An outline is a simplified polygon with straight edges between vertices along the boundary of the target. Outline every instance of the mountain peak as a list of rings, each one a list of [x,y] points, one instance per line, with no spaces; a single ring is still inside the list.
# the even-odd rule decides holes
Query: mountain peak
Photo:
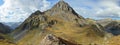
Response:
[[[63,0],[58,1],[61,2],[67,3]]]
[[[73,10],[70,5],[66,2],[62,0],[60,0],[58,3],[53,6],[52,10],[53,10],[57,11],[55,10],[64,11],[66,12],[71,11],[72,13]]]
[[[64,0],[59,0],[62,1]]]
[[[76,19],[74,18],[78,18],[85,19],[83,17],[76,13],[72,7],[66,2],[62,0],[59,1],[59,2],[54,5],[51,9],[46,11],[45,14],[48,15],[48,14],[51,15],[57,15],[58,16],[59,14],[59,18],[60,16],[63,20],[63,18],[69,20],[73,20],[70,18]]]

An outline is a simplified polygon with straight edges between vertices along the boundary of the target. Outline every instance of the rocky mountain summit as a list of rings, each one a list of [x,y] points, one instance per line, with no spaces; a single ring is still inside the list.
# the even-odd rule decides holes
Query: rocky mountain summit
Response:
[[[61,19],[62,19],[66,20],[64,19],[65,17],[67,21],[67,18],[69,20],[73,20],[77,18],[79,18],[84,19],[84,18],[75,12],[71,6],[67,3],[63,1],[60,1],[56,4],[50,9],[45,12],[45,15],[53,15],[54,16],[55,15],[61,17]]]

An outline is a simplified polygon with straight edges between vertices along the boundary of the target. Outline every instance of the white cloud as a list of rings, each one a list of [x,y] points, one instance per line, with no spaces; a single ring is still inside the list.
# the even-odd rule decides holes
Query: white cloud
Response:
[[[88,17],[91,18],[96,18],[94,19],[101,18],[110,18],[108,17],[113,18],[119,18],[120,16],[120,2],[119,4],[120,0],[95,0],[97,1],[93,0],[77,0],[71,1],[73,0],[69,1],[71,0],[64,0],[67,2],[73,7],[76,11],[77,12],[81,15],[88,18]],[[22,21],[26,18],[33,12],[36,10],[39,10],[44,11],[48,9],[51,5],[51,3],[46,0],[4,0],[5,3],[1,6],[0,7],[0,22],[8,22],[12,21],[10,22],[18,21]],[[54,2],[54,0],[49,0],[52,1]]]
[[[96,19],[101,18],[117,18],[117,20],[120,16],[120,0],[74,0],[74,2],[69,0],[66,1],[69,2],[74,9],[81,15],[88,18],[92,18]]]
[[[28,17],[31,13],[37,10],[39,10],[44,11],[48,9],[50,5],[50,2],[49,2],[45,0],[4,0],[4,4],[1,6],[0,7],[0,22],[15,22],[24,21],[24,19]]]
[[[110,1],[106,0],[107,1],[103,1],[100,3],[102,8],[103,6],[105,9],[98,10],[96,14],[98,17],[103,17],[103,18],[107,17],[114,18],[119,18],[120,16],[120,10],[119,1],[117,0],[108,0]]]

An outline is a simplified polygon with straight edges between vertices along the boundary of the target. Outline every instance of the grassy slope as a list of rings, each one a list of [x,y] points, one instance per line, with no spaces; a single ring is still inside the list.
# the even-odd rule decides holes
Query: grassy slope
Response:
[[[41,40],[42,38],[43,40],[43,37],[47,34],[51,33],[57,36],[58,37],[60,37],[64,39],[75,43],[82,44],[86,45],[91,43],[102,44],[103,42],[103,38],[102,38],[96,34],[93,30],[91,26],[79,27],[78,23],[77,25],[75,21],[71,22],[69,22],[62,20],[58,18],[51,17],[49,16],[50,17],[48,21],[49,22],[51,20],[57,20],[57,23],[53,25],[51,26],[53,27],[48,27],[46,28],[46,32],[44,33],[40,33],[42,32],[38,29],[35,29],[29,32],[28,33],[25,37],[22,38],[24,39],[22,39],[16,44],[21,45],[32,45],[30,44],[39,45]],[[94,22],[90,21],[88,22],[92,23]]]
[[[43,36],[47,36],[45,35],[51,33],[57,36],[58,37],[60,37],[71,42],[74,42],[75,43],[87,45],[93,43],[99,44],[103,44],[104,40],[103,42],[103,38],[102,38],[95,33],[95,31],[93,31],[93,27],[91,26],[79,27],[78,23],[77,25],[75,21],[68,22],[68,21],[63,20],[59,19],[59,16],[57,19],[57,16],[53,16],[53,17],[48,16],[49,18],[47,19],[50,19],[46,22],[48,22],[52,20],[57,20],[57,23],[51,26],[52,27],[47,27],[44,33],[41,33],[41,30],[39,28],[31,30],[27,33],[28,34],[24,36],[21,40],[17,42],[17,45],[33,45],[31,44],[35,45],[39,45],[41,40],[45,37]],[[91,20],[87,21],[90,23],[93,23],[93,21]]]
[[[61,37],[70,41],[71,41],[81,44],[82,43],[83,44],[87,44],[96,42],[97,44],[97,42],[102,43],[102,41],[99,42],[100,39],[101,41],[101,37],[97,36],[95,32],[93,31],[92,30],[89,26],[87,27],[81,27],[81,28],[77,26],[72,24],[73,23],[64,23],[63,25],[59,24],[57,24],[52,27],[54,28],[51,28],[47,29],[55,33],[55,35],[58,35],[56,36]],[[58,26],[59,25],[59,28]]]
[[[79,27],[79,25],[77,25],[75,21],[71,22],[68,22],[58,19],[57,19],[52,18],[48,20],[53,20],[53,19],[58,21],[57,24],[52,25],[52,27],[47,27],[45,31],[45,33],[41,33],[41,30],[38,29],[40,28],[29,31],[27,35],[23,37],[20,41],[18,41],[17,45],[33,45],[31,44],[35,45],[39,45],[41,40],[45,37],[43,36],[47,36],[45,35],[51,33],[57,36],[58,37],[60,37],[71,42],[74,42],[75,43],[87,45],[93,43],[97,44],[101,44],[105,41],[103,41],[103,38],[102,38],[95,33],[91,27],[92,26]],[[7,43],[2,43],[5,44]]]
[[[1,34],[0,35],[1,36],[3,36],[1,37],[5,39],[0,39],[0,45],[16,45],[13,43],[9,41],[11,40],[12,42],[12,38],[8,35],[6,34],[7,35]]]
[[[107,41],[107,45],[120,45],[119,41],[120,43],[120,35],[117,36],[115,36],[111,38],[111,39]]]
[[[50,33],[47,31],[45,32],[47,33],[42,33],[41,30],[37,29],[35,29],[30,31],[29,31],[27,35],[26,33],[26,37],[25,35],[20,41],[19,40],[17,44],[20,45],[40,45],[41,40],[46,36],[46,34]]]

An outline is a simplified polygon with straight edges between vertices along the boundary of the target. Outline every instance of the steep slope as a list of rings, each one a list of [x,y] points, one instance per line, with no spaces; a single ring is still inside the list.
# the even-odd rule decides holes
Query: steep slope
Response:
[[[86,23],[85,19],[74,11],[72,7],[67,3],[63,1],[60,1],[56,4],[50,9],[44,12],[44,16],[45,15],[49,17],[51,18],[49,19],[54,19],[63,20],[67,22],[69,21],[74,22],[76,22],[82,25],[85,25]]]
[[[20,30],[30,29],[34,28],[38,28],[40,22],[42,22],[46,21],[46,19],[42,13],[43,12],[37,11],[35,13],[31,14],[31,16],[26,19],[17,29]],[[19,32],[19,31],[18,30],[18,32]]]
[[[116,21],[113,21],[111,22],[107,25],[105,27],[107,31],[108,32],[113,34],[114,35],[119,35],[120,33],[120,22]]]
[[[63,22],[68,22],[69,21],[74,22],[78,25],[82,26],[85,25],[85,19],[81,16],[80,16],[76,13],[75,12],[66,2],[62,1],[61,1],[57,3],[53,8],[49,10],[44,12],[40,12],[39,10],[34,13],[23,22],[23,23],[12,33],[16,35],[20,33],[25,30],[29,30],[37,28],[41,29],[39,28],[45,29],[43,28],[48,27],[54,24],[55,23],[57,23],[57,21],[62,21],[63,19]],[[49,13],[53,13],[53,15],[49,15]],[[59,10],[59,6],[63,6],[60,8]],[[65,8],[63,11],[62,8]],[[55,10],[56,12],[57,13],[54,12]],[[66,14],[65,12],[66,10]]]
[[[63,1],[59,1],[57,4],[50,9],[44,12],[36,11],[35,13],[31,14],[31,16],[26,19],[16,30],[12,32],[13,37],[14,37],[16,43],[17,41],[18,45],[26,45],[28,44],[39,45],[43,38],[44,37],[48,34],[53,34],[58,37],[62,38],[64,40],[70,41],[77,44],[77,43],[80,44],[85,44],[83,45],[88,44],[95,43],[99,44],[103,43],[104,37],[106,37],[106,33],[107,34],[104,29],[101,25],[96,23],[96,22],[86,19],[76,13],[72,8],[72,7],[69,6],[68,3],[67,3]],[[38,40],[39,41],[34,41],[34,40]]]
[[[17,29],[16,27],[16,30],[12,32],[13,37],[15,40],[16,41],[17,41],[22,38],[22,37],[26,35],[27,32],[33,29],[38,28],[40,31],[42,28],[43,27],[46,25],[42,25],[42,24],[46,23],[45,20],[46,22],[46,17],[41,13],[43,12],[37,11],[36,12],[31,14],[31,16],[26,19]],[[41,28],[41,25],[43,26]]]
[[[47,15],[52,15],[50,16],[56,15],[60,17],[62,18],[60,19],[66,18],[66,19],[71,20],[75,20],[73,19],[78,18],[85,19],[83,17],[77,14],[69,4],[63,1],[60,1],[49,10],[45,12]],[[65,20],[65,19],[64,19],[64,20]]]

